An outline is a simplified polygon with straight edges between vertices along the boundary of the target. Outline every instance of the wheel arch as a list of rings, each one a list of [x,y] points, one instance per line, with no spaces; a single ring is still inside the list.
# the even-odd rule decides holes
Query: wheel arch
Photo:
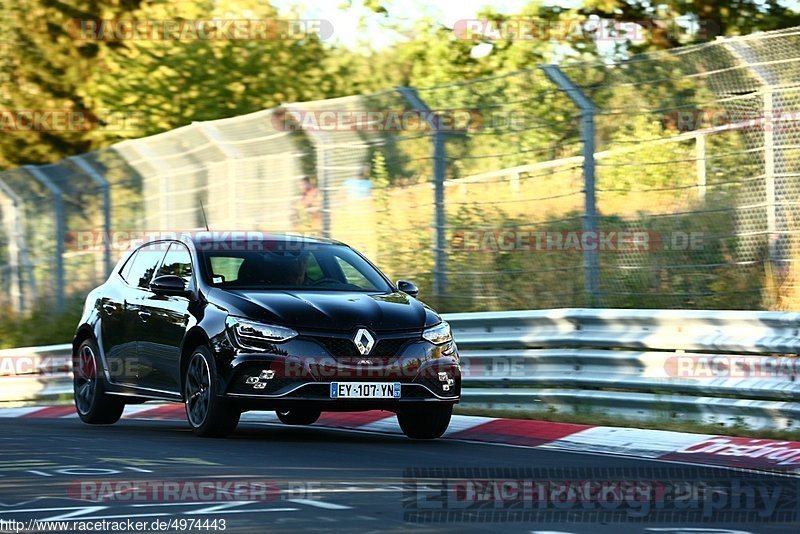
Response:
[[[186,369],[188,365],[193,350],[199,346],[204,345],[211,349],[211,344],[208,336],[204,330],[199,326],[195,326],[186,334],[181,348],[180,365],[180,382],[181,392],[183,392]]]
[[[98,341],[95,335],[93,328],[88,324],[85,323],[79,327],[73,339],[72,346],[72,353],[73,357],[77,355],[78,349],[82,343],[88,339],[92,339],[97,343]]]

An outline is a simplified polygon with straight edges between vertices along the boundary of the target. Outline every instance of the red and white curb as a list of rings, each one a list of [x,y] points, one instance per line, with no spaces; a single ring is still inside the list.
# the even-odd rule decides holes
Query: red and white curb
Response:
[[[454,415],[444,438],[563,451],[633,457],[744,469],[800,474],[800,442],[629,428],[609,427],[539,421]],[[394,434],[402,433],[393,414],[380,411],[324,413],[315,426]],[[165,405],[127,405],[123,419],[185,421],[183,404]],[[0,418],[77,418],[74,406],[64,406],[11,408],[0,409]],[[249,412],[242,415],[242,422],[281,424],[274,412]]]

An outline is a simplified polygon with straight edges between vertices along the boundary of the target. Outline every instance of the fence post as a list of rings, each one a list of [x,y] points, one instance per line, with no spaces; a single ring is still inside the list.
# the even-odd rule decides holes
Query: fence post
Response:
[[[55,292],[57,310],[61,312],[64,308],[65,286],[64,259],[64,246],[66,221],[64,212],[63,201],[63,193],[59,187],[42,171],[37,167],[30,165],[25,165],[24,168],[39,182],[46,187],[53,196],[53,204],[55,215],[55,229],[54,234],[55,242],[55,250],[54,267],[56,271],[55,276],[56,291]]]
[[[761,94],[763,111],[762,120],[762,127],[764,138],[764,168],[768,258],[770,262],[786,259],[787,251],[780,247],[778,241],[787,229],[783,208],[777,206],[778,196],[785,193],[783,177],[776,185],[776,158],[781,169],[783,168],[782,151],[775,151],[775,131],[774,111],[777,101],[779,113],[781,112],[780,101],[774,93],[774,88],[780,86],[781,80],[745,43],[732,39],[727,42],[726,47],[742,65],[746,67],[758,82],[761,87],[757,94]],[[780,223],[780,233],[777,227]]]
[[[695,147],[696,167],[698,194],[698,198],[701,202],[705,201],[707,182],[706,151],[706,143],[705,134],[699,133],[695,138]]]
[[[420,97],[415,89],[410,87],[398,87],[397,89],[410,106],[424,115],[433,130],[433,153],[434,167],[433,171],[434,191],[435,217],[434,256],[434,269],[433,292],[436,297],[443,297],[446,293],[447,280],[446,249],[446,222],[444,186],[446,171],[446,157],[445,134],[444,129],[440,127],[439,118],[433,114],[431,110]]]
[[[104,247],[104,266],[106,275],[110,274],[113,267],[111,251],[111,211],[110,184],[100,173],[80,156],[73,156],[68,158],[74,162],[76,166],[92,179],[101,189],[103,197],[103,227],[105,234],[103,237]]]
[[[593,102],[555,65],[542,65],[540,67],[551,81],[557,85],[578,107],[581,112],[581,135],[583,147],[583,158],[584,192],[585,199],[583,223],[583,231],[588,235],[596,237],[595,242],[597,246],[593,249],[587,248],[584,252],[585,289],[589,306],[600,306],[599,257],[599,239],[596,203],[595,166],[595,129],[594,118],[598,110]]]
[[[21,209],[18,198],[2,180],[0,180],[0,202],[3,206],[2,214],[4,226],[8,235],[8,249],[10,276],[9,293],[10,301],[14,310],[18,312],[23,312],[25,305],[25,301],[23,287],[21,282],[20,269],[20,249],[18,241],[18,232],[19,210]]]
[[[227,212],[226,225],[232,228],[237,226],[235,222],[237,218],[237,206],[238,184],[239,178],[237,172],[237,161],[241,156],[241,151],[237,148],[225,143],[222,133],[219,130],[212,122],[193,122],[192,125],[197,127],[200,132],[208,139],[212,146],[218,149],[226,157],[226,169],[227,179],[224,184],[227,201]],[[219,221],[212,221],[211,224],[218,224]],[[209,181],[209,192],[211,186]]]
[[[322,228],[323,237],[332,238],[331,220],[330,199],[331,192],[329,176],[327,166],[327,153],[329,142],[329,137],[327,131],[321,130],[317,133],[315,143],[317,175],[317,186],[321,194]]]

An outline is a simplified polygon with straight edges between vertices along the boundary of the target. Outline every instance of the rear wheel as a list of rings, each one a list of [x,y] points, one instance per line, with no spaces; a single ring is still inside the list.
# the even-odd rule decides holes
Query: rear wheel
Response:
[[[90,338],[81,343],[76,353],[73,357],[73,377],[74,397],[76,409],[81,420],[88,424],[113,424],[121,418],[125,404],[121,399],[106,394],[104,381],[102,379],[98,345]]]
[[[219,396],[220,389],[212,354],[206,346],[200,346],[193,351],[186,369],[184,379],[184,397],[187,419],[194,433],[204,437],[224,437],[234,432],[238,424],[241,412],[230,405],[227,400]]]
[[[285,424],[292,425],[308,425],[312,424],[318,420],[321,414],[321,411],[315,410],[291,409],[292,410],[276,411],[279,420]]]
[[[449,404],[445,405],[425,406],[419,408],[407,409],[397,413],[397,419],[402,430],[407,437],[415,439],[435,439],[441,437],[447,429],[451,418],[453,406]]]

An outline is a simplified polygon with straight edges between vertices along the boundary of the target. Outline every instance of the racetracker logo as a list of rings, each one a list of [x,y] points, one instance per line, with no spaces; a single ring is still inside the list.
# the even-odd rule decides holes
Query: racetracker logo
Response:
[[[278,483],[268,480],[237,480],[212,479],[202,480],[100,480],[73,482],[67,487],[67,493],[70,498],[83,501],[100,502],[114,501],[119,502],[216,502],[239,501],[273,501],[280,498],[282,490]]]
[[[800,359],[796,358],[752,355],[715,355],[693,354],[682,354],[668,357],[663,364],[667,377],[701,379],[730,378],[782,378],[792,382],[796,376],[800,375]]]
[[[281,131],[316,131],[345,132],[362,131],[366,132],[403,131],[427,131],[462,132],[480,130],[484,124],[484,118],[478,111],[463,109],[419,111],[411,110],[300,110],[292,109],[272,114],[272,124],[275,129]]]
[[[516,18],[501,20],[475,19],[464,19],[456,21],[453,31],[457,38],[467,40],[494,40],[547,41],[551,40],[566,41],[573,39],[588,39],[613,42],[628,41],[635,44],[645,43],[651,34],[659,32],[677,39],[687,35],[698,37],[719,35],[718,26],[712,21],[693,22],[685,20],[665,19],[630,20],[622,21],[609,19],[578,17],[568,17],[555,20],[536,18]]]
[[[330,39],[334,32],[333,25],[330,21],[322,19],[223,19],[187,20],[183,19],[159,20],[104,19],[76,19],[71,23],[70,32],[76,40],[83,41],[260,41],[293,40],[316,38],[322,41]]]
[[[510,252],[514,251],[535,252],[580,252],[587,251],[610,252],[646,252],[658,250],[698,250],[703,248],[703,233],[674,232],[667,234],[644,230],[608,230],[598,231],[562,230],[529,231],[521,230],[455,230],[451,240],[451,250],[458,252]]]
[[[151,250],[166,250],[171,240],[190,238],[195,239],[198,250],[209,251],[260,251],[269,250],[275,247],[276,234],[262,231],[221,230],[217,231],[184,231],[180,232],[157,230],[120,230],[108,232],[95,230],[67,232],[64,240],[68,250],[86,252],[99,252],[109,249],[113,251],[126,251],[146,243],[152,243],[147,247]],[[307,238],[315,238],[314,234],[294,233],[280,235],[280,243],[284,250],[295,251],[313,251],[317,245],[307,242]]]
[[[664,126],[671,126],[682,132],[709,129],[722,130],[795,132],[800,128],[800,110],[777,110],[767,113],[762,110],[717,110],[701,109],[699,110],[676,110],[667,114],[663,120]]]
[[[67,132],[99,130],[122,132],[127,131],[139,131],[143,124],[143,115],[138,112],[114,111],[108,110],[88,111],[78,111],[53,109],[49,110],[42,109],[36,110],[0,110],[0,132]]]

